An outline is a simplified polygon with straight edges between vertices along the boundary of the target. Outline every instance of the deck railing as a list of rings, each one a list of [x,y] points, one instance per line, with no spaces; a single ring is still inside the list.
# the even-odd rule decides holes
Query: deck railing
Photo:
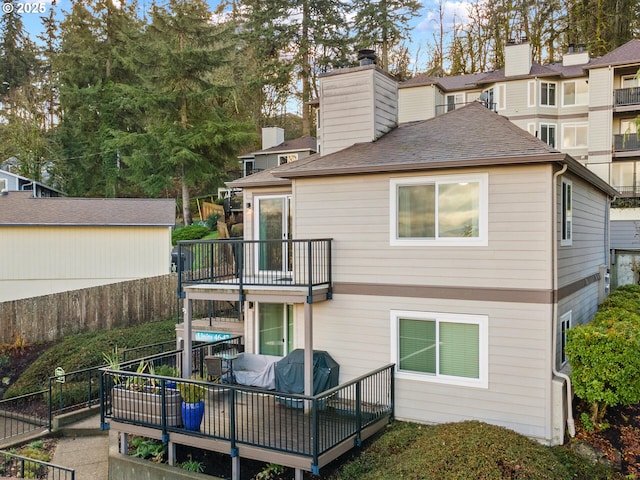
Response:
[[[18,455],[14,453],[4,451],[0,451],[0,466],[1,474],[7,477],[26,478],[48,479],[55,480],[75,480],[75,471],[71,469],[46,462]]]
[[[7,399],[0,400],[0,443],[17,436],[31,433],[48,428],[50,425],[47,418],[47,402],[49,393],[46,389],[31,393]]]
[[[614,90],[614,96],[615,106],[621,106],[640,105],[640,87],[632,87],[619,89]]]
[[[293,240],[254,240],[228,239],[230,240],[178,241],[177,263],[178,281],[178,295],[182,298],[184,285],[201,284],[208,284],[239,287],[241,289],[248,286],[308,287],[310,291],[316,286],[331,286],[331,239]]]
[[[621,152],[636,151],[640,150],[640,135],[633,133],[627,134],[618,134],[614,135],[614,152]]]
[[[107,419],[156,429],[162,431],[162,438],[168,439],[171,432],[226,441],[231,453],[242,444],[309,458],[312,471],[319,467],[319,457],[346,441],[353,441],[352,445],[359,445],[363,430],[382,419],[392,417],[394,408],[393,365],[387,365],[351,381],[314,396],[299,395],[245,387],[233,384],[223,384],[194,380],[180,379],[104,369],[101,384],[101,420],[104,425]],[[176,412],[175,399],[177,390],[188,385],[204,390],[205,406],[202,422],[198,431],[186,430]],[[137,385],[139,393],[124,391],[126,383]]]

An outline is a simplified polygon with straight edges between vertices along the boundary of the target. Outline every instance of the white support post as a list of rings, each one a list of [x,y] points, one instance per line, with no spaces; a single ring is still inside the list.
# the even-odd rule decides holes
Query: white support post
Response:
[[[128,434],[121,431],[120,436],[120,453],[124,455],[128,455]]]
[[[167,450],[168,448],[168,463],[171,467],[176,465],[176,444],[170,441],[169,440]]]
[[[232,457],[232,480],[240,480],[240,457],[236,455],[236,456]]]

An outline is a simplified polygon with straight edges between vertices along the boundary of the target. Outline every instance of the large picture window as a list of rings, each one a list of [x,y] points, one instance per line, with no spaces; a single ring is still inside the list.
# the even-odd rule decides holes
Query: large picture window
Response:
[[[563,82],[563,106],[586,105],[588,104],[588,85],[586,80],[573,80]]]
[[[487,190],[488,176],[483,173],[469,176],[415,177],[391,180],[390,188],[391,222],[391,245],[487,245]]]
[[[402,378],[485,388],[488,384],[487,375],[488,317],[480,315],[460,315],[441,313],[406,311],[393,311],[391,315],[393,344],[392,349],[392,362],[396,363],[397,377]]]
[[[578,123],[574,124],[567,124],[563,125],[563,148],[582,148],[587,147],[588,139],[588,124],[584,123]]]

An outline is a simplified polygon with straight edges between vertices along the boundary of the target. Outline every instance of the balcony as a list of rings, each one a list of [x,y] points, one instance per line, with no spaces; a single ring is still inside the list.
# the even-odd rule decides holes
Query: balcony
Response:
[[[634,111],[640,109],[640,87],[631,87],[614,90],[614,112],[623,112]]]
[[[620,134],[614,135],[613,142],[613,156],[617,158],[630,157],[640,155],[640,136],[636,133],[632,133],[628,134]]]
[[[387,365],[314,396],[297,395],[230,384],[172,378],[135,372],[124,368],[117,370],[103,369],[100,382],[101,420],[103,427],[126,435],[121,447],[125,453],[127,435],[139,435],[168,442],[170,446],[178,444],[226,454],[239,462],[241,457],[285,466],[318,474],[320,469],[383,428],[392,419],[394,408],[394,365]],[[204,415],[198,430],[187,429],[173,403],[177,390],[170,388],[170,381],[178,381],[178,387],[189,385],[204,391]],[[168,361],[180,364],[180,350],[152,358],[158,365]],[[127,396],[126,409],[122,394],[125,385],[135,385],[141,388]]]
[[[177,248],[176,267],[178,275],[178,297],[185,298],[184,288],[188,288],[202,292],[218,292],[218,300],[229,300],[234,299],[239,301],[252,300],[246,295],[284,292],[293,295],[302,295],[308,303],[331,298],[332,273],[331,268],[331,239],[295,240],[255,240],[230,239],[226,240],[192,241],[179,241]]]

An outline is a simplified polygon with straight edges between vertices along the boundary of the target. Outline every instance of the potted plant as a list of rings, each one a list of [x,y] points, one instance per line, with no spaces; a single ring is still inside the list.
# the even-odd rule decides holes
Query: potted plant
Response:
[[[178,382],[178,388],[183,399],[181,411],[184,427],[189,430],[198,431],[204,414],[204,401],[207,391],[205,386],[197,383],[187,382]],[[204,378],[192,376],[190,380],[203,381]]]
[[[176,378],[179,377],[179,373],[177,369],[165,364],[155,367],[155,374],[160,376]],[[167,388],[176,389],[176,382],[172,380],[165,381],[165,385]]]
[[[115,383],[111,389],[112,417],[119,420],[147,424],[162,425],[163,401],[162,391],[155,378],[128,374],[120,369],[118,352],[116,347],[113,354],[103,354],[107,364],[107,369],[121,373],[111,374]],[[178,390],[166,387],[164,396],[165,402],[166,422],[167,426],[177,426],[182,424],[181,409],[181,396]],[[141,361],[135,373],[155,375],[154,367],[147,362]]]

